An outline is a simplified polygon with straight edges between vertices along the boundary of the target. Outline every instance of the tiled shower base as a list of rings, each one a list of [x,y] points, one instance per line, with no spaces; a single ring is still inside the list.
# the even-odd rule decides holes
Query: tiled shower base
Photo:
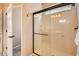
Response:
[[[37,55],[33,53],[29,56],[37,56]]]
[[[21,56],[21,46],[19,46],[15,48],[13,50],[13,56]]]

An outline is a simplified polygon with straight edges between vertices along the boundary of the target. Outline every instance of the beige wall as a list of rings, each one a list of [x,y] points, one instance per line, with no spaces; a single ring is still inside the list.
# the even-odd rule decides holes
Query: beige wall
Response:
[[[2,53],[2,4],[0,4],[0,56]]]
[[[1,25],[3,26],[2,34],[0,34],[0,37],[2,37],[0,38],[1,39],[1,42],[0,42],[0,53],[3,53],[2,51],[4,51],[3,47],[4,48],[3,45],[4,43],[2,41],[4,41],[3,39],[4,39],[4,34],[3,32],[5,28],[4,24]],[[0,3],[0,17],[2,17],[3,18],[3,15],[1,16],[2,13],[4,12],[1,13],[1,10],[4,10],[4,8],[6,8],[9,5],[6,3],[4,4],[4,3]],[[2,19],[4,21],[4,20]],[[1,39],[2,38],[2,39]]]
[[[23,37],[22,42],[22,55],[25,55],[23,56],[32,54],[32,49],[33,51],[32,44],[32,39],[33,41],[32,34],[33,32],[32,31],[33,27],[32,29],[32,19],[33,21],[32,17],[32,13],[36,11],[41,9],[42,7],[42,5],[40,4],[35,4],[37,3],[33,4],[29,3],[31,4],[23,4],[23,13],[22,26],[22,39]]]
[[[53,6],[58,4],[60,3],[43,3],[42,6],[43,9]]]

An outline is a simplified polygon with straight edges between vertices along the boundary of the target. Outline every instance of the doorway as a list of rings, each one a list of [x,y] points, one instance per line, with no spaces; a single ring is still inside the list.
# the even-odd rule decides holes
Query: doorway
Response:
[[[5,23],[6,27],[6,33],[5,38],[6,36],[5,40],[6,42],[5,46],[6,44],[5,51],[6,49],[5,53],[6,55],[11,56],[21,56],[21,26],[22,12],[22,6],[21,5],[15,6],[14,7],[11,3],[10,5],[7,9],[7,11],[5,11],[6,15],[6,20],[5,18],[6,22],[6,25]],[[6,38],[7,38],[7,39],[6,40]]]

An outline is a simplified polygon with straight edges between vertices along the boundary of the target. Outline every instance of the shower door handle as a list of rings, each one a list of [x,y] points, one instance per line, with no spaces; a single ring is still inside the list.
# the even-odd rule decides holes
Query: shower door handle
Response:
[[[7,36],[10,38],[14,38],[16,36],[13,35],[11,36]]]
[[[77,30],[79,28],[77,27],[73,29]]]
[[[78,27],[77,27],[73,29],[78,29]]]

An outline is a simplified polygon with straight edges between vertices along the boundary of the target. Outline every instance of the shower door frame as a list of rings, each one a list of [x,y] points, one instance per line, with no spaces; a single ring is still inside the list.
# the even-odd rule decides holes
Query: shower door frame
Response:
[[[33,13],[33,24],[32,22],[33,26],[33,53],[39,56],[41,56],[39,54],[34,52],[34,15],[47,11],[57,8],[62,7],[68,5],[76,6],[75,5],[75,3],[59,3],[61,4],[57,4],[57,5],[46,8]]]

